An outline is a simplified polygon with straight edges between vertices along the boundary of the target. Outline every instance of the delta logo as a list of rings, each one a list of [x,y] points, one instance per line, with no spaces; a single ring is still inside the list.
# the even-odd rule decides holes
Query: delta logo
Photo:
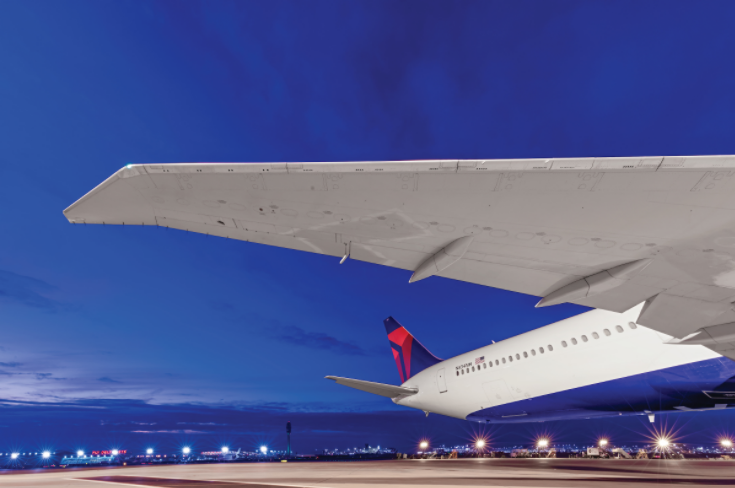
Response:
[[[391,344],[393,355],[397,365],[402,382],[404,382],[411,377],[411,349],[413,338],[405,328],[401,327],[388,334],[388,337]]]

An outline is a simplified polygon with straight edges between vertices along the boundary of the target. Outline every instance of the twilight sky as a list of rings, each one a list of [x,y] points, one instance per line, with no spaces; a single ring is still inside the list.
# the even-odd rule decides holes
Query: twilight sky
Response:
[[[441,442],[464,442],[472,435],[473,425],[398,407],[386,400],[336,385],[322,378],[331,374],[390,383],[400,382],[381,321],[393,314],[437,356],[446,358],[581,312],[580,306],[532,307],[537,298],[433,277],[408,286],[408,272],[351,261],[341,266],[332,258],[163,229],[69,225],[61,211],[126,163],[233,161],[320,161],[449,158],[493,158],[735,154],[735,4],[731,1],[398,1],[237,1],[5,0],[0,3],[0,200],[4,219],[0,239],[0,450],[37,448],[176,447],[185,442],[212,449],[224,442],[248,449],[264,441],[282,449],[285,420],[293,420],[296,450],[378,444],[407,449],[423,434]],[[538,431],[552,431],[558,440],[586,442],[603,432],[622,441],[644,441],[645,423],[631,420],[559,422],[491,429],[497,442],[529,442]],[[726,413],[670,417],[686,440],[706,442],[735,424]]]

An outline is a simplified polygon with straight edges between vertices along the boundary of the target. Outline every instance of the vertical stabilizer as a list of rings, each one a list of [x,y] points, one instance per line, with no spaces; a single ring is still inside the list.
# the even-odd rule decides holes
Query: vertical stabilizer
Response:
[[[431,353],[402,326],[392,317],[388,317],[384,322],[392,350],[402,382],[406,381],[413,376],[427,368],[442,361]]]

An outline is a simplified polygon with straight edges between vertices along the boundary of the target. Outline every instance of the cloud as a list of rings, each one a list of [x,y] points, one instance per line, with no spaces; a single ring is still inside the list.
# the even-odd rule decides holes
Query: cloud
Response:
[[[101,377],[97,379],[97,381],[111,383],[122,383],[121,381],[112,379],[112,378],[105,376],[106,377]]]
[[[155,404],[134,400],[81,400],[56,403],[48,402],[15,402],[0,399],[5,421],[0,427],[0,438],[58,438],[57,449],[71,449],[70,444],[80,438],[90,444],[105,444],[112,436],[128,448],[150,443],[166,443],[173,439],[187,440],[186,435],[197,436],[197,447],[203,450],[220,448],[223,439],[228,439],[232,446],[253,449],[262,441],[280,447],[283,440],[286,422],[291,421],[294,427],[294,445],[302,452],[309,452],[329,446],[342,445],[339,439],[348,435],[352,446],[352,435],[361,443],[393,445],[399,439],[410,437],[400,429],[417,430],[415,424],[424,424],[426,417],[420,412],[411,411],[367,412],[322,411],[305,412],[280,410],[267,403],[239,407],[228,405],[206,405],[189,403],[169,404]]]
[[[177,425],[197,425],[216,426],[220,426],[229,425],[227,424],[211,422],[177,422]]]
[[[180,428],[176,430],[168,430],[146,431],[138,430],[134,431],[130,431],[133,433],[154,434],[209,434],[213,432],[209,431],[201,431],[186,429],[181,430]]]
[[[7,367],[11,368],[18,367],[22,365],[22,363],[16,362],[0,362],[0,367]]]
[[[268,334],[273,338],[283,342],[302,347],[321,350],[327,350],[338,354],[367,356],[371,354],[366,350],[359,346],[349,342],[343,341],[327,334],[319,332],[310,332],[296,326],[276,326],[268,329]]]
[[[51,312],[56,311],[59,306],[57,302],[45,296],[45,294],[55,291],[56,287],[48,283],[38,279],[18,274],[3,270],[0,270],[0,301],[12,302],[19,303],[26,306]]]
[[[339,339],[326,333],[308,331],[300,327],[291,325],[283,325],[279,320],[267,319],[251,312],[246,316],[239,311],[236,306],[228,302],[210,302],[210,306],[215,310],[225,313],[226,320],[240,321],[245,320],[251,321],[255,319],[268,324],[260,330],[263,335],[272,339],[304,348],[330,351],[336,354],[366,356],[375,355],[375,353],[353,343]]]
[[[35,376],[37,380],[44,380],[48,379],[57,381],[66,380],[66,378],[54,377],[53,378],[53,373],[35,373]]]

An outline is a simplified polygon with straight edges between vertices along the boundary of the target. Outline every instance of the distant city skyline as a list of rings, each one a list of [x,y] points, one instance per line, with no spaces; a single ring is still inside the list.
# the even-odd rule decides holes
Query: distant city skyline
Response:
[[[400,382],[381,321],[391,314],[435,354],[443,359],[580,313],[585,309],[567,304],[535,310],[538,298],[434,277],[408,285],[410,272],[338,259],[158,228],[69,225],[61,211],[125,164],[206,161],[309,161],[734,154],[735,68],[730,61],[735,40],[729,21],[735,13],[733,2],[464,1],[460,2],[407,1],[135,2],[5,0],[0,5],[0,198],[5,218],[0,236],[0,405],[0,449],[124,445],[133,450],[149,444],[174,449],[183,442],[199,446],[269,444],[285,449],[285,421],[294,422],[293,449],[302,452],[368,442],[406,450],[425,435],[447,444],[467,442],[482,428],[507,442],[520,442],[548,429],[578,443],[604,434],[638,443],[648,424],[646,417],[492,427],[402,409],[383,399],[336,385],[323,376],[336,375],[395,384]],[[730,412],[658,416],[693,442],[713,442],[733,425]]]

